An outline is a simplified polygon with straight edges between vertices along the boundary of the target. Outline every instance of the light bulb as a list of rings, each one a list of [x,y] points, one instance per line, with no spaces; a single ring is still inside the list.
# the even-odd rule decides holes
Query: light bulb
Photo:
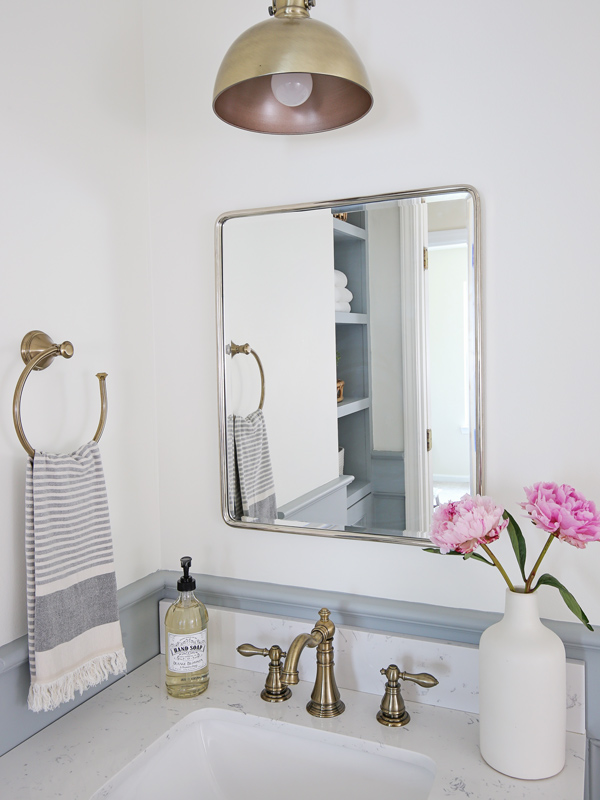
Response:
[[[307,73],[281,73],[279,74],[274,74],[271,79],[271,87],[274,95],[277,100],[284,105],[291,107],[299,106],[308,100],[311,94],[313,86],[313,80],[311,74]]]

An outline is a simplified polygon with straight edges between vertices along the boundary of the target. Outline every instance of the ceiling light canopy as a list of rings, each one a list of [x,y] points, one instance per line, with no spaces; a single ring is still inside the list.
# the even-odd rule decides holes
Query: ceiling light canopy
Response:
[[[309,10],[317,0],[274,0],[269,10],[272,18],[247,29],[232,45],[224,57],[216,79],[212,108],[223,121],[240,128],[263,133],[280,134],[304,134],[330,130],[347,125],[361,118],[371,109],[373,102],[369,81],[364,67],[358,55],[347,39],[329,25],[309,18]]]

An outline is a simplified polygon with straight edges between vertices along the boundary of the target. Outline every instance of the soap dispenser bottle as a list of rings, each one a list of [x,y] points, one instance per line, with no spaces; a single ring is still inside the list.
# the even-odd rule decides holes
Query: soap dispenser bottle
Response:
[[[194,578],[189,575],[192,559],[186,556],[181,558],[182,576],[177,583],[179,594],[177,601],[170,606],[165,617],[166,661],[166,688],[169,695],[179,698],[195,697],[207,689],[209,680],[208,643],[207,629],[208,621],[208,613],[203,603],[198,600],[194,594],[196,583]]]

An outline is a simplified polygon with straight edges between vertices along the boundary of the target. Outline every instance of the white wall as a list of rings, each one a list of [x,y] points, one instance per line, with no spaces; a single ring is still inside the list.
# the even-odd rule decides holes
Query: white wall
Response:
[[[238,131],[219,122],[210,110],[212,86],[220,59],[239,32],[266,17],[265,0],[210,3],[187,0],[4,2],[0,5],[1,195],[2,312],[0,449],[4,522],[0,548],[3,570],[0,644],[25,632],[22,488],[25,456],[16,442],[9,409],[19,369],[18,348],[23,333],[36,326],[74,342],[77,356],[29,379],[26,427],[32,441],[47,449],[75,447],[92,434],[98,412],[94,371],[108,371],[112,413],[102,445],[110,494],[119,583],[126,583],[159,567],[176,568],[181,554],[192,553],[195,568],[209,573],[473,608],[498,609],[503,604],[503,588],[482,565],[431,557],[414,548],[230,529],[220,519],[219,499],[213,240],[214,219],[224,210],[469,182],[480,191],[483,203],[483,240],[487,491],[516,511],[523,485],[544,479],[566,481],[600,501],[597,343],[600,270],[586,241],[598,218],[600,107],[596,104],[600,7],[588,0],[481,3],[475,0],[372,4],[359,0],[322,0],[312,14],[342,30],[354,43],[368,67],[376,97],[374,110],[362,121],[338,132],[302,137],[272,137]],[[583,553],[556,543],[546,563],[576,595],[594,623],[600,622],[600,544]],[[155,339],[150,338],[151,297],[147,269],[147,204],[141,45],[144,30]],[[558,598],[545,588],[541,608],[548,617],[570,618]],[[47,383],[48,411],[44,411],[34,381]],[[154,426],[153,357],[156,363],[158,426]],[[160,518],[157,500],[155,436],[160,470]]]
[[[517,514],[523,486],[539,480],[567,481],[600,501],[598,450],[600,442],[597,299],[600,293],[600,271],[585,241],[598,216],[600,110],[597,103],[599,6],[586,0],[566,4],[544,0],[490,4],[473,0],[375,4],[359,0],[321,0],[312,14],[337,27],[354,42],[369,69],[375,95],[375,108],[364,120],[341,131],[302,137],[274,137],[239,131],[220,122],[211,112],[212,87],[220,59],[237,34],[267,17],[264,0],[208,4],[190,0],[147,0],[145,21],[151,178],[151,201],[159,381],[162,567],[174,568],[185,550],[195,555],[195,567],[210,573],[473,608],[498,609],[503,603],[503,583],[491,580],[486,567],[453,559],[436,559],[413,548],[229,529],[220,521],[214,339],[213,224],[224,210],[469,182],[480,191],[483,203],[483,268],[485,276],[486,460],[488,491]],[[556,543],[547,564],[571,588],[593,620],[600,623],[600,596],[596,578],[600,565],[600,544],[583,553]],[[543,590],[542,607],[546,615],[570,618],[551,591]],[[186,348],[173,348],[172,342],[194,342],[197,362],[190,370]]]
[[[0,304],[0,497],[1,519],[0,645],[25,633],[24,492],[26,455],[15,435],[11,411],[13,390],[24,366],[20,357],[20,340],[30,329],[42,329],[57,341],[72,340],[76,352],[71,360],[57,359],[47,370],[30,374],[24,389],[22,411],[24,430],[34,448],[67,453],[91,439],[98,423],[100,404],[96,372],[106,371],[110,414],[101,446],[109,497],[119,585],[128,584],[158,567],[159,536],[157,502],[156,431],[148,246],[147,184],[141,2],[102,1],[0,2],[0,258],[1,279]]]

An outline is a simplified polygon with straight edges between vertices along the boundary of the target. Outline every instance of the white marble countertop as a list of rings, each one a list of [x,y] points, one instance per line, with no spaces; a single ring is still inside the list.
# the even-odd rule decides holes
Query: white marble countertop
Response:
[[[568,733],[566,767],[557,777],[539,781],[521,781],[509,778],[493,770],[482,761],[478,747],[478,718],[474,714],[406,702],[412,720],[404,728],[386,728],[374,719],[381,699],[375,695],[347,690],[341,692],[347,711],[333,719],[315,719],[304,710],[313,686],[305,681],[296,686],[289,701],[277,704],[266,703],[258,697],[264,683],[264,674],[211,664],[211,677],[208,690],[198,698],[179,700],[168,697],[164,688],[164,657],[159,655],[0,758],[0,795],[11,800],[87,800],[113,775],[187,714],[201,708],[224,708],[409,749],[428,755],[436,762],[437,770],[430,800],[507,800],[580,800],[584,796],[585,736]]]

